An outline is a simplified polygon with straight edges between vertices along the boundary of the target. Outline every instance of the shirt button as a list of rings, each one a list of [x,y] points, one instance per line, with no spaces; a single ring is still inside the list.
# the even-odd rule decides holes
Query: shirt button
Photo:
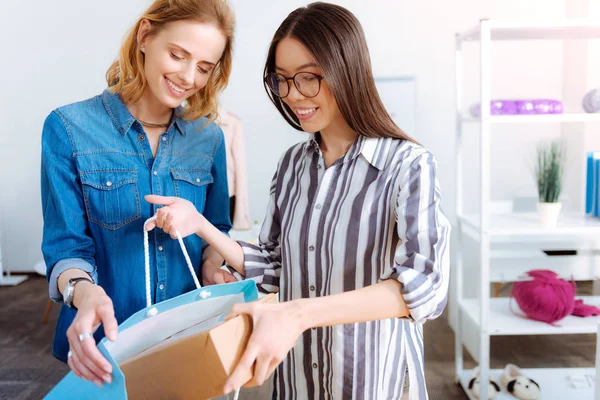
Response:
[[[158,250],[161,251],[163,251],[163,246],[158,246]]]
[[[166,142],[167,140],[166,136],[163,136],[162,139],[163,142]]]
[[[312,285],[309,287],[310,291],[315,291],[315,287],[316,286]]]
[[[314,246],[310,245],[312,246],[309,246],[309,250],[312,251],[314,251]]]
[[[315,370],[316,369],[318,368],[318,365],[315,363],[313,363],[312,366]]]
[[[321,165],[319,163],[317,166],[317,169],[321,169]]]
[[[159,287],[160,290],[164,290],[164,286],[162,283]]]
[[[322,208],[321,204],[317,204],[316,207],[317,210],[320,210]]]
[[[139,136],[139,140],[143,141],[145,138],[145,136],[141,135]]]
[[[153,171],[153,173],[155,176],[159,174],[158,173],[157,171]]]
[[[200,178],[196,178],[196,182],[199,183],[200,182]]]
[[[310,328],[313,330],[314,330],[318,329],[315,327]]]
[[[111,187],[112,186],[112,182],[111,181],[107,181],[106,184],[106,186]]]

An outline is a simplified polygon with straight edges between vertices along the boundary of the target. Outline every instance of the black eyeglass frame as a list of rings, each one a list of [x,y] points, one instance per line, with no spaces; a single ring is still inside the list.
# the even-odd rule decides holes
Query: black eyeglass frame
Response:
[[[274,72],[267,74],[263,79],[264,83],[271,93],[275,96],[282,99],[287,97],[289,95],[291,87],[289,82],[291,79],[294,83],[294,85],[300,94],[307,98],[313,98],[317,96],[320,92],[321,82],[325,77],[311,72],[299,71],[291,77],[287,77],[281,74]],[[316,94],[312,96],[307,95],[300,89],[298,84],[295,78],[300,74],[308,74],[314,76],[318,81],[318,89]],[[288,89],[286,96],[280,96],[269,84],[269,77],[275,76],[273,75],[277,75],[284,78],[286,82]]]

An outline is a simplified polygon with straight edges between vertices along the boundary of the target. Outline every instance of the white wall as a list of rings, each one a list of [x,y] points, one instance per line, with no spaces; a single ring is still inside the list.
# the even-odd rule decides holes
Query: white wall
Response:
[[[587,80],[585,83],[585,90],[586,92],[594,88],[600,89],[600,39],[597,40],[589,41],[587,49]],[[586,149],[591,150],[596,150],[600,149],[600,124],[586,124]],[[600,20],[600,0],[589,0],[589,4],[588,13],[589,17]]]
[[[125,31],[149,2],[142,0],[87,2],[68,0],[50,2],[30,1],[7,2],[0,17],[0,45],[4,52],[0,75],[2,85],[0,122],[5,129],[0,138],[0,179],[4,190],[0,193],[1,220],[5,266],[17,270],[29,270],[40,257],[41,221],[39,185],[40,126],[48,112],[57,106],[98,94],[104,87],[103,73],[114,58]],[[334,2],[345,6],[355,13],[364,26],[376,76],[413,75],[417,76],[418,132],[410,132],[437,156],[440,165],[439,177],[444,195],[444,208],[453,218],[454,198],[453,152],[455,131],[454,90],[454,34],[475,24],[481,18],[530,18],[561,17],[565,15],[565,0],[505,0],[501,2],[489,0],[422,1],[348,0]],[[262,69],[268,45],[276,28],[291,10],[308,2],[293,0],[232,0],[238,22],[234,68],[230,85],[222,99],[225,106],[241,118],[244,124],[249,173],[251,219],[260,220],[265,209],[269,183],[280,154],[293,143],[305,139],[304,135],[289,128],[268,100],[262,85]],[[546,43],[540,47],[526,44],[499,45],[494,60],[494,76],[499,78],[491,93],[497,97],[560,97],[562,93],[562,44]],[[493,143],[495,151],[494,165],[503,166],[494,171],[493,198],[509,199],[516,195],[535,194],[533,178],[522,171],[528,166],[532,144],[541,131],[514,127],[501,132]],[[477,85],[467,87],[465,105],[477,99]],[[467,52],[467,61],[477,66],[477,48],[475,44]],[[469,187],[466,198],[476,198],[478,187]],[[473,68],[465,75],[477,80],[478,68]],[[474,129],[465,133],[475,140],[477,135]],[[560,134],[555,126],[544,128]],[[474,148],[477,142],[466,143]]]
[[[235,8],[237,25],[235,43],[235,55],[230,83],[223,95],[222,102],[225,107],[240,118],[244,127],[248,171],[250,214],[251,222],[262,222],[267,205],[270,185],[279,158],[286,149],[298,142],[306,139],[307,135],[290,127],[280,115],[268,98],[263,86],[263,68],[270,42],[278,26],[293,8],[306,2],[294,1],[256,1],[234,0],[229,2]]]
[[[125,32],[135,21],[140,11],[148,4],[147,0],[108,1],[104,2],[71,0],[43,1],[3,1],[0,16],[0,47],[3,51],[0,67],[0,123],[2,130],[0,137],[0,222],[4,267],[17,271],[31,271],[36,262],[41,259],[41,207],[39,183],[41,130],[44,119],[52,109],[64,104],[84,99],[100,93],[105,86],[104,73],[116,55]]]
[[[237,24],[237,33],[235,45],[235,59],[230,83],[223,96],[222,101],[224,106],[241,118],[244,129],[247,153],[250,206],[250,213],[252,221],[262,222],[267,205],[270,182],[275,170],[278,159],[287,148],[299,141],[305,140],[307,135],[290,127],[280,115],[268,98],[263,86],[262,80],[264,65],[269,45],[278,26],[290,12],[309,2],[294,0],[281,1],[271,0],[230,0],[236,12]],[[407,69],[389,68],[378,71],[379,77],[388,77],[405,76]],[[407,81],[406,88],[411,91],[410,96],[399,94],[400,99],[413,96],[414,85]],[[372,15],[364,15],[366,22],[375,17],[380,17],[383,7]],[[349,6],[358,1],[337,2]],[[380,46],[376,51],[385,52],[385,46]]]
[[[481,18],[541,18],[564,17],[565,2],[556,0],[550,2],[538,1],[523,2],[516,0],[497,2],[474,0],[455,1],[451,10],[442,1],[420,2],[375,0],[368,2],[357,0],[332,1],[343,5],[355,13],[363,25],[369,44],[375,76],[415,75],[417,79],[418,132],[410,132],[437,156],[440,163],[440,179],[445,197],[445,208],[452,215],[454,206],[454,178],[452,170],[455,125],[454,110],[454,33],[473,25]],[[292,10],[306,1],[233,0],[238,20],[238,36],[232,82],[224,97],[225,105],[243,118],[247,133],[249,159],[264,152],[262,145],[265,141],[273,143],[272,149],[278,149],[303,137],[285,126],[266,98],[260,78],[268,44],[278,24]],[[562,98],[562,75],[563,45],[559,42],[532,43],[503,43],[494,47],[494,84],[492,93],[498,97],[541,97]],[[536,141],[541,137],[547,137],[547,131],[560,135],[560,127],[550,125],[542,127],[510,127],[498,132],[493,143],[495,152],[493,177],[494,181],[492,196],[499,200],[507,200],[519,195],[535,195],[533,172],[529,170]],[[262,195],[268,188],[268,180],[262,180],[263,176],[270,177],[274,167],[266,171],[258,170],[250,165],[250,180],[256,192],[251,198],[251,210],[255,219],[261,217],[264,209]],[[473,79],[466,89],[465,104],[470,104],[478,99],[478,47],[474,44],[465,49],[467,69],[465,75]],[[478,148],[476,125],[466,130],[468,149]],[[472,172],[466,181],[477,182],[478,157],[471,157],[466,169]],[[466,199],[477,199],[478,187],[474,185],[467,187]],[[268,129],[275,122],[276,130]],[[477,204],[470,202],[471,209]]]

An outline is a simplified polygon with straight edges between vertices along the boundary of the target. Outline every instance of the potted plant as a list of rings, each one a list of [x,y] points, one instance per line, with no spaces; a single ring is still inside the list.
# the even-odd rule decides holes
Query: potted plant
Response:
[[[565,153],[562,142],[554,141],[549,143],[539,144],[537,148],[537,159],[536,172],[538,195],[539,200],[537,207],[542,226],[550,228],[556,226],[562,206],[559,200],[562,187],[562,178],[564,169]]]

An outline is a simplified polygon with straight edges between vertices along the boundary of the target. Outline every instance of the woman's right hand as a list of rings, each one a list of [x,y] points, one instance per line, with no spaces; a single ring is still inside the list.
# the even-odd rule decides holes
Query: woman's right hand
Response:
[[[109,384],[112,380],[112,367],[109,361],[101,354],[96,345],[95,340],[90,334],[94,333],[102,322],[106,337],[112,341],[117,340],[118,324],[114,314],[114,309],[112,301],[102,287],[86,282],[79,282],[76,287],[74,302],[78,309],[76,316],[67,332],[70,349],[68,360],[68,364],[72,371],[79,377],[93,382],[101,387],[104,382]]]
[[[244,256],[243,251],[240,245],[218,229],[200,213],[198,212],[193,203],[183,198],[159,196],[157,195],[145,195],[145,200],[152,204],[163,205],[156,213],[156,220],[149,222],[146,226],[146,230],[150,231],[156,227],[160,228],[171,236],[171,238],[176,239],[176,232],[180,233],[181,237],[185,237],[191,234],[195,233],[202,238],[238,272],[243,275],[244,273]],[[233,280],[223,270],[223,273],[217,271],[213,276],[202,276],[206,281],[215,283],[225,283]],[[223,282],[219,278],[223,278]]]
[[[193,203],[183,198],[154,195],[147,195],[143,198],[149,203],[163,206],[156,213],[156,220],[147,224],[146,229],[149,231],[157,227],[161,229],[166,233],[170,235],[172,239],[177,239],[176,231],[179,231],[182,238],[195,233],[200,235],[201,228],[207,224],[205,217],[199,213]]]

